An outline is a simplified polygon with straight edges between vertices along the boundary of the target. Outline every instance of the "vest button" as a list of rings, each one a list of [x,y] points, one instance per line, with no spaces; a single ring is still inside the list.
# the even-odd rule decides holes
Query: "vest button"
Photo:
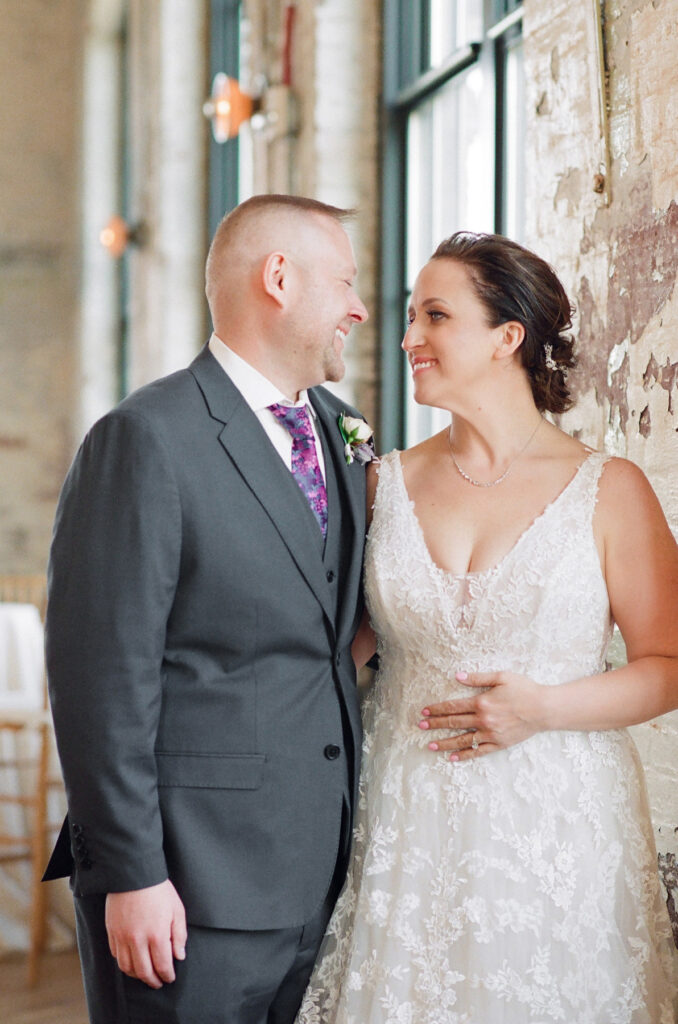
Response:
[[[329,583],[332,583],[335,577],[335,574],[333,570],[328,570],[326,573],[326,578]]]
[[[324,749],[324,754],[325,758],[331,761],[335,760],[340,757],[341,751],[340,747],[336,745],[332,744],[328,744]]]

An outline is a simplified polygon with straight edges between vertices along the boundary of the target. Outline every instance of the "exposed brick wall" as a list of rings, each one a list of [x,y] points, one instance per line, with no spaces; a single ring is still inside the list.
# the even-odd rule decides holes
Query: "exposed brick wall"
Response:
[[[3,485],[0,491],[0,570],[42,570],[45,566],[56,499],[72,455],[85,429],[117,399],[117,339],[121,314],[114,268],[98,243],[99,232],[111,214],[119,211],[119,83],[112,81],[124,0],[67,0],[56,4],[40,0],[3,4],[0,40],[0,86],[3,144],[0,148],[0,459]],[[165,0],[161,6],[128,0],[131,218],[145,222],[147,245],[133,251],[129,308],[129,377],[132,388],[186,363],[204,342],[207,321],[203,289],[206,122],[200,110],[204,96],[206,0]],[[109,160],[93,159],[103,150]]]
[[[77,331],[79,264],[78,164],[80,46],[84,9],[84,0],[66,0],[58,4],[27,0],[21,4],[3,3],[0,39],[0,205],[0,504],[0,568],[4,571],[42,571],[45,566],[56,496],[70,459],[75,350],[72,344]]]

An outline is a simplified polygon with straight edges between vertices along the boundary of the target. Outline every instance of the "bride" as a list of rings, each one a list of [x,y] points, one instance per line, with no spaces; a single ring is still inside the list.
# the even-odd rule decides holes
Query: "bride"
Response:
[[[380,669],[366,704],[363,770],[351,868],[296,1021],[305,1024],[673,1024],[678,970],[666,909],[662,900],[642,769],[627,727],[678,707],[678,550],[647,478],[632,463],[593,451],[542,417],[570,407],[565,371],[574,364],[569,302],[556,275],[540,258],[505,238],[458,232],[440,245],[415,282],[404,343],[419,403],[451,410],[451,427],[405,453],[391,452],[372,475],[373,517],[366,550],[366,599],[380,654]],[[605,672],[605,656],[614,621],[627,644],[628,666]],[[374,635],[365,624],[354,647],[361,664],[371,653]]]

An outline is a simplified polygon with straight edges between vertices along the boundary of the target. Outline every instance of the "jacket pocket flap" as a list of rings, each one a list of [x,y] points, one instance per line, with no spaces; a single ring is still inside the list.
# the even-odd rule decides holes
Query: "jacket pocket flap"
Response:
[[[233,755],[156,752],[158,786],[227,789],[258,789],[262,784],[265,755],[255,755],[243,754]]]

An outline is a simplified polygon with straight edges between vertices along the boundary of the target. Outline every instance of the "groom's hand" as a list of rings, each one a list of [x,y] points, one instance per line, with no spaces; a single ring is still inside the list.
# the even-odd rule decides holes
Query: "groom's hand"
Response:
[[[185,909],[172,883],[167,880],[157,885],[128,892],[108,893],[106,897],[105,920],[110,950],[122,972],[156,989],[161,988],[164,982],[173,982],[175,978],[173,958],[184,960],[187,934]]]

